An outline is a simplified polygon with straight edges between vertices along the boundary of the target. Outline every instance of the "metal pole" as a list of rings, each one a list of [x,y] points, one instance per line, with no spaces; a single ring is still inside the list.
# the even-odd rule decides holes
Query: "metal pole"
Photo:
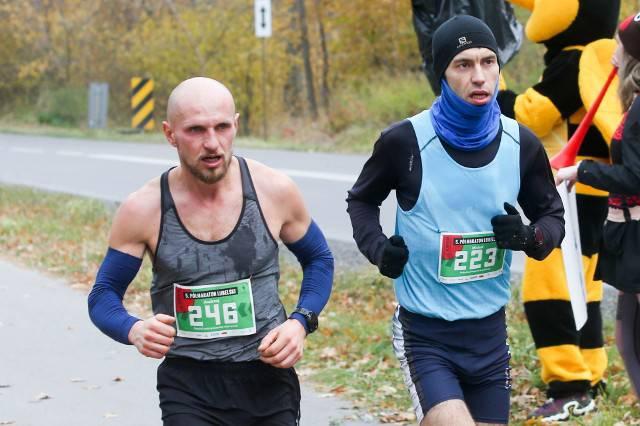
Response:
[[[262,109],[262,138],[266,141],[268,137],[267,128],[267,109],[266,76],[267,72],[266,65],[266,38],[262,38],[262,98],[263,102]]]

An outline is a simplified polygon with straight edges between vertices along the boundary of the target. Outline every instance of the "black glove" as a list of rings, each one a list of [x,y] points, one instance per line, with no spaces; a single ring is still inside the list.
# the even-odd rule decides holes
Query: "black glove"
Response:
[[[507,214],[494,216],[491,221],[496,240],[497,246],[500,248],[523,251],[535,247],[536,243],[535,234],[535,227],[523,224],[521,217],[515,207],[505,201],[504,208]]]
[[[381,274],[391,278],[396,278],[400,276],[408,259],[409,253],[408,249],[402,237],[397,235],[394,235],[385,241],[382,252],[382,255],[378,265]]]

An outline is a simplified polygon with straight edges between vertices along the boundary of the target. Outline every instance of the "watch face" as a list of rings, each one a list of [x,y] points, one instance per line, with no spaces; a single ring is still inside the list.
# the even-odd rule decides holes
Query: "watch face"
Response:
[[[315,331],[318,327],[318,319],[317,315],[313,312],[303,308],[298,308],[294,311],[303,315],[304,316],[307,323],[308,333],[311,333]]]
[[[307,318],[309,327],[309,331],[311,332],[315,331],[318,327],[318,319],[316,314],[314,313],[310,313],[310,314]]]

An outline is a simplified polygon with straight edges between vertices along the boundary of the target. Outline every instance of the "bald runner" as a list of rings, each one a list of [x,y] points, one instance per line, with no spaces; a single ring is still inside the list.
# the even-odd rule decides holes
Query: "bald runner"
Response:
[[[333,258],[322,232],[310,217],[299,190],[289,177],[258,162],[233,155],[233,142],[238,130],[238,118],[232,94],[223,84],[210,78],[196,77],[182,82],[172,92],[168,100],[167,117],[162,126],[166,139],[177,151],[179,163],[128,196],[115,215],[109,237],[109,246],[88,300],[91,320],[105,334],[122,343],[133,345],[142,355],[163,360],[158,369],[158,390],[164,425],[256,424],[297,424],[300,414],[300,393],[298,379],[293,367],[302,358],[305,338],[317,328],[319,315],[329,298],[333,277]],[[153,277],[150,288],[153,315],[144,320],[130,315],[121,302],[128,286],[138,272],[145,252],[153,263]],[[284,243],[300,262],[303,272],[299,300],[294,310],[287,315],[278,295],[279,264],[278,259],[279,242]]]

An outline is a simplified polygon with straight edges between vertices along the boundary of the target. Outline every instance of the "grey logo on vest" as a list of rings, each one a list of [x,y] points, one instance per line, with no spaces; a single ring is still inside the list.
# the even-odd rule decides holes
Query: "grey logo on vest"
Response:
[[[472,44],[472,41],[468,41],[466,37],[463,36],[463,37],[458,38],[458,43],[459,43],[456,49],[458,49],[466,45]]]

